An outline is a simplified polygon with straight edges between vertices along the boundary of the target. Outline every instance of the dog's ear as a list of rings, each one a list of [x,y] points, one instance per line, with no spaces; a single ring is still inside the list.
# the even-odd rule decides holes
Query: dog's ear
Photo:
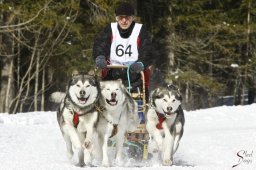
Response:
[[[76,83],[77,81],[77,77],[78,79],[79,74],[78,70],[73,70],[72,72],[72,76],[70,82],[69,80],[69,85],[72,85]]]
[[[99,82],[100,86],[100,89],[103,89],[105,84],[103,81],[101,81]]]
[[[160,92],[160,88],[157,88],[154,90],[153,91],[151,94],[150,99],[150,103],[151,105],[156,107],[156,105],[154,101],[154,99],[160,98],[159,94]]]
[[[168,83],[167,88],[169,91],[178,90],[178,89],[175,85],[171,84],[169,84]]]
[[[122,80],[116,80],[120,83],[120,87],[123,93],[126,94],[130,95],[127,89],[123,83],[122,84]]]
[[[175,96],[176,99],[180,101],[182,101],[182,97],[180,93],[178,92]]]
[[[90,70],[87,74],[92,76],[96,76],[95,71],[94,70]]]
[[[78,76],[79,74],[78,70],[73,70],[72,73],[72,78]]]
[[[171,84],[168,84],[167,87],[168,91],[175,91],[176,95],[175,93],[175,98],[178,100],[182,101],[182,98],[179,88],[178,89],[175,85]]]
[[[69,82],[69,86],[76,84],[78,80],[79,75],[78,71],[77,74],[75,71],[74,75],[72,72],[72,77]]]
[[[90,76],[89,81],[89,83],[93,86],[97,86],[97,80],[94,76]]]
[[[160,92],[160,88],[155,89],[152,93],[152,98],[159,98]]]
[[[123,79],[118,79],[115,81],[119,81],[121,85],[122,83],[123,85],[122,80]]]

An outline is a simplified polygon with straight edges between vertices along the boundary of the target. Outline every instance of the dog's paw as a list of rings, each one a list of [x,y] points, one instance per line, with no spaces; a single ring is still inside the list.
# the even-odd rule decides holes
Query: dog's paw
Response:
[[[154,148],[153,151],[153,153],[155,153],[159,152],[158,148]]]
[[[118,166],[121,166],[125,163],[123,162],[121,157],[117,157],[115,160],[115,164]]]
[[[172,164],[172,163],[171,159],[167,159],[163,160],[163,165],[166,166],[171,166]]]
[[[85,140],[83,144],[83,148],[86,149],[91,149],[92,148],[92,144],[90,140],[86,139]]]
[[[103,161],[105,160],[102,161],[102,166],[105,167],[109,167],[110,166],[109,161],[105,161],[107,160]]]
[[[67,151],[67,156],[69,160],[71,160],[73,156],[74,152],[72,151]]]
[[[160,151],[164,151],[165,149],[163,145],[162,144],[158,145],[159,152]]]
[[[74,143],[73,141],[73,146],[77,149],[79,150],[82,149],[82,145],[81,145],[80,141],[75,141]]]
[[[91,155],[89,151],[85,149],[84,152],[84,164],[85,162],[86,166],[90,166],[91,164],[91,158],[92,160]]]
[[[86,164],[82,162],[79,162],[75,164],[75,166],[80,167],[84,167]]]

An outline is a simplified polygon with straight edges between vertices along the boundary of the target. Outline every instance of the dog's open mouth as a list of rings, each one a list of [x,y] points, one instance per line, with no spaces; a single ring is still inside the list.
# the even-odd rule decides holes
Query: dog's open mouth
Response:
[[[79,103],[81,104],[85,104],[89,98],[90,97],[89,95],[86,99],[85,97],[78,98]]]
[[[106,101],[109,105],[113,106],[117,105],[118,101],[114,99],[108,100],[107,98]]]
[[[171,115],[171,111],[164,111],[163,109],[163,111],[165,114],[166,115],[170,116]]]

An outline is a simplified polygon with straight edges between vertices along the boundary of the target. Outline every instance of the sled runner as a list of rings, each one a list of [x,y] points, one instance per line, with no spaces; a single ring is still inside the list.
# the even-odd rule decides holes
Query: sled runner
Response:
[[[146,108],[146,102],[148,101],[146,98],[146,86],[148,86],[149,78],[149,71],[151,70],[144,70],[146,71],[141,71],[140,76],[141,74],[142,87],[140,88],[132,89],[132,86],[130,82],[128,82],[128,90],[133,99],[137,102],[138,106],[138,114],[140,119],[140,123],[136,130],[132,132],[128,131],[126,134],[126,140],[123,147],[127,147],[127,153],[129,157],[134,158],[137,160],[147,160],[148,158],[148,145],[149,137],[148,133],[146,129],[146,118],[145,114]],[[127,73],[127,77],[128,81],[130,80],[129,73],[129,67],[128,66],[116,65],[108,65],[107,68],[110,69],[124,69],[128,70]],[[116,141],[110,140],[109,142],[109,146],[114,145]],[[103,75],[105,70],[102,70]]]

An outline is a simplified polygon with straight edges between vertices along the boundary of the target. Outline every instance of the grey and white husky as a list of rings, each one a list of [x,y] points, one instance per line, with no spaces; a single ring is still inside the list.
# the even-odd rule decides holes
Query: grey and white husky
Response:
[[[110,166],[108,154],[108,142],[109,138],[114,138],[116,142],[116,163],[120,165],[122,160],[122,156],[123,144],[125,139],[125,135],[126,131],[135,131],[139,124],[139,117],[137,111],[137,104],[129,94],[124,86],[121,81],[115,80],[117,81],[104,81],[100,83],[102,96],[103,105],[105,105],[105,109],[99,116],[99,122],[97,126],[98,138],[99,148],[97,153],[102,161],[102,166]]]
[[[162,163],[167,166],[172,165],[173,161],[173,156],[178,148],[180,140],[183,134],[183,129],[185,121],[184,115],[183,111],[181,107],[182,98],[180,93],[178,89],[173,85],[168,85],[167,87],[163,87],[157,88],[151,93],[150,99],[151,105],[148,110],[147,115],[147,120],[146,127],[151,137],[152,147],[153,145],[154,152],[160,151],[161,155]]]
[[[57,112],[57,119],[66,144],[68,156],[72,158],[74,153],[72,147],[79,150],[78,155],[78,165],[81,166],[90,164],[91,162],[92,141],[98,119],[98,114],[97,107],[99,102],[100,96],[100,90],[99,83],[95,77],[89,75],[81,74],[73,75],[68,85],[67,93],[56,92],[51,95],[51,100],[55,102],[60,102],[60,106]]]

